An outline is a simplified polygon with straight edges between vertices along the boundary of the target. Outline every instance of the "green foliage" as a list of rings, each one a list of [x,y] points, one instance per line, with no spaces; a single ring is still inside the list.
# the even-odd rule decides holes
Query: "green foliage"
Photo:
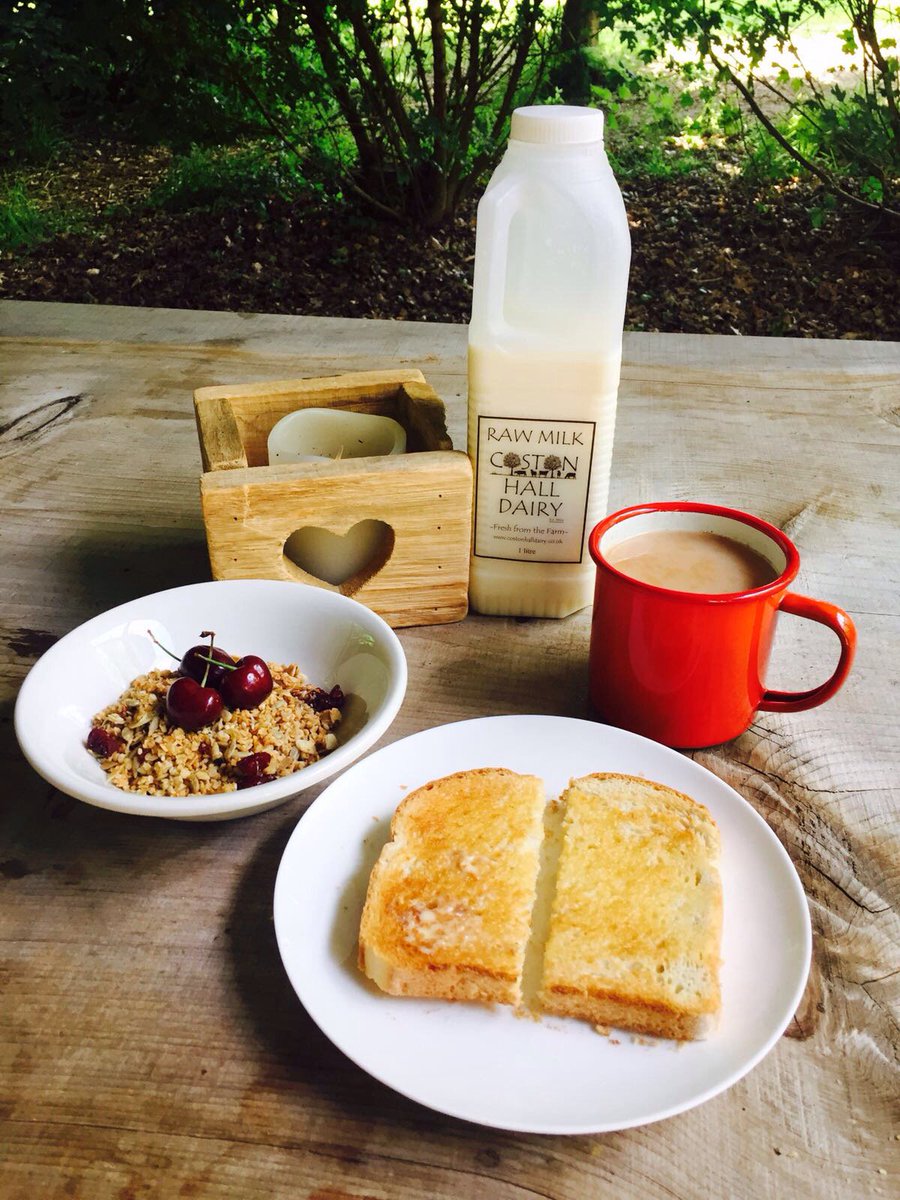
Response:
[[[48,235],[48,222],[19,183],[7,185],[0,194],[0,250],[15,250],[26,249],[36,244]]]
[[[40,15],[36,5],[19,3],[0,11],[0,129],[3,135],[1,145],[6,159],[45,162],[53,157],[61,139],[57,126],[60,110],[66,101],[68,92],[85,73],[74,46],[64,33],[65,23],[52,4]]]
[[[340,157],[352,147],[352,163],[343,164],[347,185],[382,213],[436,225],[452,212],[500,154],[512,107],[535,99],[545,81],[556,36],[558,14],[538,0],[511,0],[497,5],[484,0],[414,6],[405,0],[362,3],[358,0],[336,0],[325,6],[317,0],[283,0],[274,10],[268,0],[246,0],[244,35],[249,53],[234,68],[234,77],[272,128],[289,145],[297,138],[299,103],[317,111],[316,141],[350,134],[333,152]],[[247,63],[258,69],[254,80],[247,77]]]
[[[900,10],[878,0],[538,0],[459,0],[428,4],[399,0],[20,0],[0,7],[0,164],[53,161],[70,136],[113,136],[170,145],[178,156],[152,202],[179,209],[314,188],[320,192],[353,191],[381,212],[434,224],[448,216],[482,181],[504,146],[510,111],[517,103],[563,99],[598,104],[606,110],[611,158],[620,174],[674,174],[704,165],[723,150],[757,178],[782,178],[805,167],[835,192],[851,193],[868,206],[900,208],[900,78],[896,45],[878,22]],[[810,25],[834,38],[834,69],[855,63],[857,85],[805,70],[792,53],[794,38]],[[9,229],[35,228],[47,215],[29,217],[22,199],[8,202]],[[775,46],[781,66],[774,75],[763,65]]]
[[[309,177],[325,181],[337,174],[382,210],[435,223],[450,211],[500,152],[511,107],[537,95],[548,69],[559,15],[540,0],[470,0],[425,5],[394,0],[156,0],[15,0],[0,12],[0,124],[7,163],[48,155],[56,140],[76,133],[165,142],[187,157],[192,147],[267,136],[305,154]]]
[[[274,196],[289,198],[307,187],[301,164],[295,154],[273,151],[264,145],[234,149],[193,147],[189,153],[175,158],[161,182],[152,190],[147,200],[149,206],[180,213],[194,209],[217,209],[236,204],[258,203]]]
[[[185,149],[192,143],[247,133],[247,110],[225,76],[229,31],[240,18],[241,0],[41,0],[14,0],[0,9],[0,141],[6,161],[42,161],[69,133],[114,134],[150,141],[169,141]]]
[[[613,89],[608,84],[615,76],[608,68],[604,73],[607,83],[594,85],[592,89],[593,100],[604,110],[606,118],[608,155],[617,175],[625,179],[645,174],[666,177],[690,172],[699,166],[700,156],[678,144],[686,124],[684,98],[693,103],[690,93],[674,91],[667,83],[646,75],[620,80]]]
[[[616,174],[625,179],[646,175],[669,177],[707,169],[713,164],[709,144],[710,136],[717,131],[711,101],[716,94],[692,68],[689,79],[658,72],[647,66],[646,44],[626,46],[618,36],[604,30],[585,54],[592,80],[591,100],[605,112],[607,152]]]
[[[43,208],[36,203],[19,180],[11,179],[0,186],[0,251],[28,251],[56,234],[81,228],[83,224],[83,214],[77,211],[63,212],[50,208]]]
[[[707,106],[707,124],[737,137],[747,154],[746,169],[757,174],[779,175],[806,168],[835,190],[877,207],[898,202],[900,190],[900,79],[894,39],[879,34],[879,19],[900,17],[900,10],[880,6],[873,0],[670,0],[594,0],[601,22],[616,28],[624,46],[648,63],[658,63],[687,83],[701,78],[705,69],[719,94],[730,88],[738,105],[722,104],[717,117],[713,106]],[[852,89],[833,84],[805,68],[795,57],[794,39],[811,19],[829,27],[835,38],[835,61],[831,74],[845,64],[844,56],[853,55],[859,69],[860,84]],[[762,66],[773,49],[791,66],[782,66],[773,82]],[[752,128],[740,120],[740,113],[750,113],[758,124]],[[684,61],[685,52],[695,55],[697,66]],[[773,94],[779,110],[773,116]]]

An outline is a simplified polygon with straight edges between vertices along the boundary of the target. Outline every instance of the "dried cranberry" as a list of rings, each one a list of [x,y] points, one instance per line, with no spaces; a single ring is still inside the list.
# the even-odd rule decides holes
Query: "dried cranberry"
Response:
[[[237,790],[242,790],[246,788],[253,787],[269,781],[271,777],[261,773],[250,773],[239,777],[237,781]]]
[[[243,757],[236,765],[236,770],[242,777],[246,776],[263,775],[271,760],[271,756],[268,752],[262,751]]]
[[[341,709],[347,699],[339,685],[335,685],[329,692],[319,688],[315,689],[305,697],[306,701],[315,712],[321,712],[336,708]]]
[[[96,726],[91,729],[86,742],[87,748],[98,757],[107,758],[123,749],[125,744],[122,739],[100,726]]]

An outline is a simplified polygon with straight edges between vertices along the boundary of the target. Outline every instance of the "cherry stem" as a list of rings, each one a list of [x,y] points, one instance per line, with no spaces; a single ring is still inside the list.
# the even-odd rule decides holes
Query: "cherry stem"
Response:
[[[221,668],[227,670],[236,670],[239,664],[235,663],[229,663],[203,655],[197,655],[198,658],[207,663]]]
[[[237,664],[231,665],[221,662],[211,657],[211,653],[214,648],[215,633],[211,631],[201,631],[200,637],[210,637],[210,656],[197,655],[200,659],[208,664],[204,672],[201,686],[206,687],[210,665],[218,666],[231,670],[236,669]],[[148,628],[148,635],[154,643],[173,659],[180,662],[179,657],[161,643]]]
[[[214,643],[215,633],[211,631],[201,631],[200,637],[209,637],[210,641],[209,658],[206,659],[207,663],[201,684],[201,687],[206,687],[211,663],[216,661],[212,659],[212,655],[214,648]]]
[[[152,632],[148,628],[147,632],[152,641],[167,654],[176,661],[180,661],[179,657],[172,652],[159,641]]]

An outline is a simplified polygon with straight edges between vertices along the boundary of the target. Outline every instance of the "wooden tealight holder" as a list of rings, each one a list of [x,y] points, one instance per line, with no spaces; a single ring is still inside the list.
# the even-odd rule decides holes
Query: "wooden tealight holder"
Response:
[[[355,373],[325,378],[200,388],[193,394],[203,467],[200,490],[212,571],[215,579],[264,578],[302,581],[351,596],[380,614],[392,626],[446,623],[466,615],[472,503],[472,470],[467,454],[451,450],[443,404],[418,370]],[[272,427],[288,413],[308,407],[342,409],[391,417],[405,427],[408,450],[403,454],[268,466],[267,440]],[[308,529],[320,540],[343,539],[362,522],[380,522],[373,556],[349,577],[332,583],[309,573],[295,550]]]

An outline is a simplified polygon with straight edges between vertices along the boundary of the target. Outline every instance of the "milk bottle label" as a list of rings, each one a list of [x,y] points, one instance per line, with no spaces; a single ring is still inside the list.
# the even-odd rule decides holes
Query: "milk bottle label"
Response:
[[[479,415],[477,429],[477,483],[476,487],[474,553],[476,557],[547,563],[578,563],[582,562],[591,466],[596,425],[595,421],[549,420]]]

